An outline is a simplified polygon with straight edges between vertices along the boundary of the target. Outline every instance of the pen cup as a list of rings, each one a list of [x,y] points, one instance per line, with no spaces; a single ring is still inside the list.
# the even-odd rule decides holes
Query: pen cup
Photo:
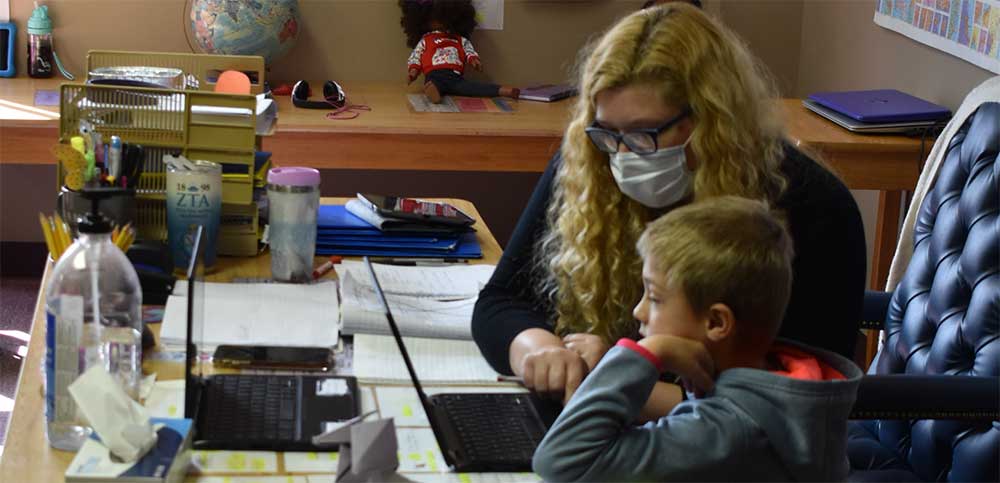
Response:
[[[136,217],[136,206],[135,189],[130,189],[119,194],[115,194],[101,201],[99,207],[100,213],[111,221],[115,225],[122,227],[135,221]],[[57,196],[56,210],[69,226],[73,236],[77,236],[77,219],[91,212],[92,208],[92,201],[86,198],[79,192],[63,186]]]
[[[166,164],[166,187],[168,244],[175,270],[185,270],[190,259],[195,231],[198,225],[204,226],[204,268],[214,267],[216,255],[216,246],[222,207],[221,164],[208,161],[198,160],[191,163],[190,169]]]
[[[267,191],[269,210],[268,221],[269,225],[268,236],[270,248],[272,278],[277,281],[288,282],[310,282],[313,278],[313,262],[316,244],[320,175],[316,169],[300,167],[287,167],[269,169]]]

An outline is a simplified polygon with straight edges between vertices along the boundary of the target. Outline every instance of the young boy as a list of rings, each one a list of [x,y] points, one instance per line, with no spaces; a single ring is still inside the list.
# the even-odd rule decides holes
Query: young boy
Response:
[[[847,417],[854,402],[861,372],[852,362],[836,354],[775,339],[789,296],[791,284],[792,241],[783,224],[761,203],[727,195],[675,209],[649,225],[637,244],[643,259],[644,296],[634,310],[643,338],[638,343],[624,338],[610,350],[582,384],[536,450],[533,469],[547,481],[594,480],[741,480],[764,481],[793,480],[821,481],[845,479],[849,470],[846,452]],[[678,374],[690,396],[664,417],[639,427],[631,425],[663,372]]]

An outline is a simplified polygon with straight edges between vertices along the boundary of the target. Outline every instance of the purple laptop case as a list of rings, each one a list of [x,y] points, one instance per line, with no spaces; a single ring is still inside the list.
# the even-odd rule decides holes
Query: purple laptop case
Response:
[[[824,92],[812,94],[808,98],[817,103],[861,122],[881,123],[917,121],[929,121],[948,118],[952,112],[946,108],[896,90],[886,90],[849,91],[841,92]]]

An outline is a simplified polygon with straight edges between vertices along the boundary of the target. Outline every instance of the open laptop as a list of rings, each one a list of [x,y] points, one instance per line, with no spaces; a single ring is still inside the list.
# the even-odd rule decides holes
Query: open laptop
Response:
[[[947,119],[952,113],[944,107],[893,89],[876,90],[832,92],[820,92],[808,96],[808,100],[855,120],[866,123],[890,123],[924,121],[933,122]]]
[[[219,374],[206,376],[207,363],[196,345],[202,340],[204,322],[204,284],[201,280],[203,260],[203,229],[199,226],[194,233],[192,252],[187,270],[187,324],[185,378],[185,416],[195,423],[194,447],[208,449],[315,450],[321,449],[312,444],[311,437],[327,430],[328,424],[352,418],[358,415],[360,402],[355,378],[324,375]]]
[[[806,98],[802,103],[805,108],[850,131],[861,134],[889,134],[920,135],[927,129],[937,125],[943,125],[943,121],[922,121],[879,123],[862,122],[825,107]]]
[[[559,410],[557,403],[543,401],[532,393],[456,393],[428,395],[423,390],[370,260],[365,256],[364,263],[370,274],[378,298],[384,310],[389,325],[445,460],[457,472],[508,472],[531,471],[531,460],[535,450],[546,432],[558,415]]]

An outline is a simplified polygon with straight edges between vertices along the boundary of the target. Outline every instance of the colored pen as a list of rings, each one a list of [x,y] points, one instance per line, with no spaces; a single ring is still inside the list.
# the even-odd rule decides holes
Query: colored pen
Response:
[[[108,168],[108,173],[110,177],[117,178],[121,176],[122,144],[121,137],[114,135],[111,138],[111,143],[108,149],[108,158],[107,162]]]
[[[332,269],[334,265],[339,263],[343,260],[341,256],[330,256],[328,260],[318,267],[313,271],[313,278],[318,279],[322,277],[328,273]]]

